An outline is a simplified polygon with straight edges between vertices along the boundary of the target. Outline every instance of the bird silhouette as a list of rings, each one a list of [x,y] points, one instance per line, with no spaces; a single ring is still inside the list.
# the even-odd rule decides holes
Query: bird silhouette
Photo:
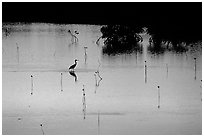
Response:
[[[77,62],[78,61],[80,60],[75,59],[75,60],[75,64],[71,65],[69,68],[69,70],[74,70],[75,66],[76,68]]]
[[[76,37],[74,34],[70,31],[72,30],[68,30],[68,34],[69,32],[72,37],[71,42],[72,40],[72,44],[74,44],[75,42],[75,45],[78,41],[77,35]],[[76,31],[75,33],[77,34]]]
[[[75,31],[75,34],[79,34],[79,32],[77,31]]]

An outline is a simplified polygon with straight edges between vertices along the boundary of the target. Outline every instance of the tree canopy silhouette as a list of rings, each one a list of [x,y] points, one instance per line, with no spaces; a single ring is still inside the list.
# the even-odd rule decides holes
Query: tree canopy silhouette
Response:
[[[148,28],[148,32],[152,37],[153,45],[159,47],[162,42],[171,43],[174,49],[185,50],[179,46],[182,42],[187,44],[195,42],[201,41],[202,37],[202,2],[129,2],[66,2],[39,2],[23,2],[19,3],[13,2],[2,2],[2,19],[3,23],[11,23],[18,22],[31,23],[35,22],[65,24],[92,24],[103,25],[101,31],[105,40],[105,46],[104,51],[120,52],[127,51],[141,49],[137,42],[141,41],[141,37],[137,34],[141,31],[143,27]]]

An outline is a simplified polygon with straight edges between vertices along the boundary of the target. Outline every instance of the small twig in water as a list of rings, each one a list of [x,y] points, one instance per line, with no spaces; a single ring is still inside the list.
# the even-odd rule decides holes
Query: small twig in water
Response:
[[[61,86],[61,91],[63,91],[62,78],[62,72],[61,74],[61,82],[60,80]]]
[[[17,47],[17,59],[19,65],[19,48],[18,43],[16,43]]]
[[[158,108],[160,108],[160,86],[158,86]]]
[[[147,69],[146,60],[145,63],[145,83],[147,83]]]
[[[41,130],[43,134],[44,135],[45,135],[44,131],[42,127],[43,127],[42,123],[39,125],[41,126]]]
[[[196,58],[194,58],[195,64],[194,68],[195,72],[195,74],[194,78],[196,81]]]
[[[33,76],[31,74],[31,95],[33,95]]]

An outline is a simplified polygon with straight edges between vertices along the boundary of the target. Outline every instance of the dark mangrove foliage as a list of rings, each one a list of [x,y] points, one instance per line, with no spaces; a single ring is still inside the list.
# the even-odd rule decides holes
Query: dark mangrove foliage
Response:
[[[149,50],[152,52],[154,52],[158,50],[159,52],[162,51],[166,50],[178,52],[184,52],[188,50],[190,45],[191,47],[193,43],[195,43],[200,42],[202,39],[202,32],[200,28],[201,25],[195,25],[192,23],[190,22],[194,22],[194,19],[190,18],[192,19],[185,18],[185,19],[181,17],[179,21],[177,20],[172,19],[164,20],[159,20],[161,21],[156,23],[158,24],[152,24],[148,26],[148,34],[152,36],[150,40],[150,44]],[[169,22],[167,23],[163,23],[164,21]]]
[[[154,26],[152,25],[147,27],[146,33],[150,35],[148,50],[149,51],[154,54],[155,53],[163,53],[166,51],[173,51],[179,53],[186,52],[192,44],[201,41],[202,37],[201,39],[202,34],[197,30],[200,29],[195,26],[194,28],[188,28],[184,23],[184,25],[177,23],[177,25],[171,27],[171,23],[167,25],[158,25]],[[102,35],[101,39],[102,37],[105,41],[104,42],[103,53],[106,54],[130,53],[134,51],[141,50],[143,49],[139,43],[143,41],[142,37],[139,34],[144,31],[143,30],[143,26],[139,26],[137,27],[129,25],[106,25],[101,28]]]
[[[108,26],[103,26],[101,29],[102,35],[103,33],[102,38],[106,40],[104,42],[105,46],[103,49],[103,53],[110,54],[111,54],[130,53],[134,51],[141,50],[142,48],[140,44],[137,43],[144,40],[142,38],[138,33],[142,32],[143,29],[125,25],[106,25]]]
[[[125,53],[140,50],[141,48],[138,43],[142,40],[139,34],[144,27],[148,28],[148,34],[151,35],[149,51],[162,53],[166,50],[172,50],[178,52],[183,52],[188,50],[188,46],[202,39],[202,2],[111,2],[98,2],[94,3],[90,2],[78,3],[80,2],[52,3],[43,2],[37,3],[29,3],[2,2],[2,23],[45,23],[68,24],[84,24],[107,25],[101,28],[102,37],[105,41],[105,47],[103,48],[103,52],[109,54]],[[6,35],[9,35],[9,30],[3,28]],[[98,44],[99,39],[96,43]]]

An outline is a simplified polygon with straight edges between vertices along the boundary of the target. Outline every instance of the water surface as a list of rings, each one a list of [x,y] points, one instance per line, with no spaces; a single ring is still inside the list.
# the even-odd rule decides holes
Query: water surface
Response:
[[[143,36],[143,51],[139,53],[125,54],[110,56],[102,54],[103,40],[99,40],[99,45],[96,44],[97,39],[102,35],[100,31],[101,26],[89,25],[69,25],[37,24],[25,24],[5,25],[12,30],[8,35],[3,31],[2,42],[2,105],[2,134],[31,134],[36,135],[45,133],[50,135],[57,134],[127,134],[202,134],[202,103],[201,99],[202,61],[201,45],[195,45],[196,49],[191,49],[185,53],[166,52],[163,54],[152,54],[147,51],[148,41],[148,35]],[[75,59],[79,59],[75,72],[71,74],[68,71],[68,67],[73,64]],[[80,32],[77,36],[79,41],[73,44],[72,37],[68,30]],[[86,57],[84,47],[88,47]],[[196,70],[195,67],[195,62],[194,58],[196,58]],[[85,94],[83,96],[83,84]],[[146,62],[146,73],[145,70],[145,60]],[[94,72],[99,71],[99,75]],[[40,124],[42,124],[42,130]]]

